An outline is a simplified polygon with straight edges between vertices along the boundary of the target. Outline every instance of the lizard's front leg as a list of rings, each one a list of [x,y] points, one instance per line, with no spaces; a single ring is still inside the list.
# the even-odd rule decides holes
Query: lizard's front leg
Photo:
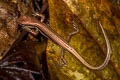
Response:
[[[34,36],[39,35],[37,34],[41,31],[35,26],[24,26],[21,28],[28,32],[34,35]],[[45,19],[45,16],[43,14],[35,13],[32,15],[36,16],[41,17],[41,18],[40,22],[43,23]],[[34,29],[36,30],[31,30]]]

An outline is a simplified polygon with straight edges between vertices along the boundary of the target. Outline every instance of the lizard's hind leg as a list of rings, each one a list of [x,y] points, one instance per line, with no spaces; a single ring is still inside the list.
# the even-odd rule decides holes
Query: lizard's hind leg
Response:
[[[68,44],[72,36],[77,35],[75,34],[79,33],[79,29],[77,24],[73,21],[73,24],[75,31],[70,33],[69,34],[67,37],[66,42],[67,40]],[[62,66],[66,66],[67,64],[66,60],[64,59],[65,53],[65,49],[63,47],[61,50],[61,57],[62,63],[59,62],[59,65]]]

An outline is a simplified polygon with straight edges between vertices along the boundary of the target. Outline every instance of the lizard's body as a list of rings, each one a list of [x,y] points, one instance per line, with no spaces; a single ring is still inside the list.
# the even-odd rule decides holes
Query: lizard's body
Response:
[[[77,53],[75,49],[70,46],[62,37],[61,38],[59,34],[58,34],[45,24],[40,22],[37,20],[31,17],[27,16],[21,16],[18,20],[18,22],[19,24],[28,25],[32,26],[37,28],[43,33],[50,39],[63,48],[67,50],[73,55],[81,62],[87,67],[91,69],[96,70],[103,69],[108,63],[110,59],[110,52],[111,48],[110,50],[110,44],[106,34],[104,31],[104,30],[101,24],[99,23],[102,30],[103,34],[104,35],[107,47],[107,55],[105,60],[104,63],[97,67],[94,67],[90,65]]]

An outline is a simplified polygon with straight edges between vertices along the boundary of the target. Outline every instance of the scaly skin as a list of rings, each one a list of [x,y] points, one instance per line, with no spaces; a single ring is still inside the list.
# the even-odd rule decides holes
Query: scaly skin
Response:
[[[39,32],[43,32],[47,37],[48,38],[52,40],[52,41],[56,43],[63,48],[67,50],[73,55],[81,62],[87,67],[90,69],[95,70],[99,70],[104,68],[108,63],[110,59],[110,54],[111,50],[109,41],[107,36],[100,22],[99,21],[100,27],[101,28],[106,42],[107,48],[107,55],[104,62],[100,66],[96,67],[92,66],[85,61],[76,51],[76,50],[69,45],[62,37],[61,38],[59,34],[58,34],[49,27],[43,23],[40,22],[34,18],[27,16],[21,16],[18,20],[17,22],[20,24],[25,25],[29,25],[33,27],[31,28],[37,28],[41,31]]]

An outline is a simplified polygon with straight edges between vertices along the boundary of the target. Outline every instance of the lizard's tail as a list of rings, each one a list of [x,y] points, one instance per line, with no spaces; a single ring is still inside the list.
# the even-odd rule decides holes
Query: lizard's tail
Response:
[[[99,66],[97,67],[92,66],[85,61],[76,51],[76,50],[71,47],[70,51],[69,49],[68,51],[72,53],[75,57],[87,67],[90,69],[97,70],[103,69],[108,63],[110,59],[111,48],[110,47],[110,43],[106,34],[100,22],[99,23],[101,28],[106,42],[107,50],[107,55],[104,62]]]

